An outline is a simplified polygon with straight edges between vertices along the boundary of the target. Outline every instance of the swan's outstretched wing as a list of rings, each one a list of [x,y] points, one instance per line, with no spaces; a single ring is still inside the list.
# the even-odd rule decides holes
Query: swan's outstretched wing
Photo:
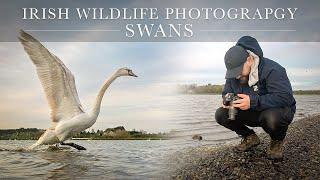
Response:
[[[58,57],[51,53],[37,40],[27,33],[21,30],[20,33],[19,39],[24,47],[24,51],[25,50],[36,67],[37,73],[44,89],[49,105],[51,109],[51,118],[54,123],[59,121],[63,119],[68,119],[73,117],[76,115],[84,112],[78,97],[73,74],[71,72],[63,63]]]

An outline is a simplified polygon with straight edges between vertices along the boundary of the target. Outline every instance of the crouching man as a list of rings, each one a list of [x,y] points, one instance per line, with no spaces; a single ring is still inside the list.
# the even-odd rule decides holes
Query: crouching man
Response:
[[[236,149],[242,151],[246,151],[255,146],[260,145],[260,140],[253,130],[247,127],[262,127],[264,131],[270,135],[271,139],[267,152],[268,158],[273,159],[281,159],[283,156],[283,141],[286,135],[288,125],[292,122],[296,108],[296,103],[292,92],[292,88],[285,69],[277,63],[263,56],[263,52],[259,44],[255,38],[249,36],[245,36],[240,38],[238,42],[226,52],[225,59],[225,63],[227,70],[225,78],[226,80],[222,96],[224,97],[229,93],[233,93],[241,98],[228,104],[222,104],[222,107],[218,108],[215,114],[216,121],[221,125],[235,132],[239,135],[243,137],[243,139]],[[233,118],[230,118],[229,109],[232,107],[236,108],[237,112]]]

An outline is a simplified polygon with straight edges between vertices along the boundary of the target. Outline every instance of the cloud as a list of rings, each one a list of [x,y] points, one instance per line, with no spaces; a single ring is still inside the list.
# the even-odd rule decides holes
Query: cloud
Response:
[[[320,67],[317,67],[313,68],[288,68],[287,71],[289,76],[294,77],[303,77],[307,79],[307,78],[320,77]]]
[[[211,71],[220,70],[225,68],[223,59],[226,51],[234,44],[232,43],[220,43],[222,42],[214,43],[196,43],[188,43],[184,44],[179,42],[176,48],[175,46],[175,51],[171,57],[174,61],[176,66],[182,69],[190,71]]]

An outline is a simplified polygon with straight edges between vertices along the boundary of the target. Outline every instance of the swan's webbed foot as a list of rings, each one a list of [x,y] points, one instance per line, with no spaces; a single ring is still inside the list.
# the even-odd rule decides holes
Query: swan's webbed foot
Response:
[[[87,149],[83,147],[74,143],[66,143],[62,142],[59,144],[63,145],[67,145],[75,148],[78,150],[85,150]]]

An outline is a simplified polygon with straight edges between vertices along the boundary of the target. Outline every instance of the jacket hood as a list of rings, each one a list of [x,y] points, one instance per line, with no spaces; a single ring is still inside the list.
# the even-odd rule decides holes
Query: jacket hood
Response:
[[[262,58],[263,56],[263,52],[257,40],[254,38],[250,36],[244,36],[240,38],[236,44],[236,45],[241,46],[246,49],[251,51],[257,55]]]

